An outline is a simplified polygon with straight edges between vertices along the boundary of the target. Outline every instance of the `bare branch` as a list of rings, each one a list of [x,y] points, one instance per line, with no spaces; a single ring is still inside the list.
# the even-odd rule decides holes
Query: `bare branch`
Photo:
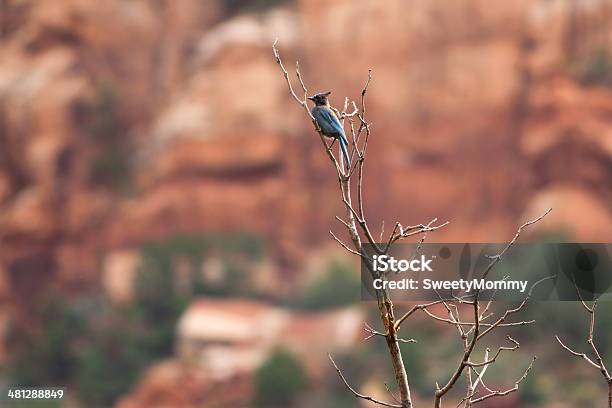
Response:
[[[512,239],[502,251],[498,254],[491,257],[492,261],[485,270],[483,274],[483,279],[485,279],[493,268],[502,258],[505,253],[515,244],[523,230],[524,229],[538,222],[551,212],[552,208],[550,208],[538,217],[521,225]]]
[[[499,348],[491,358],[488,348],[482,362],[474,362],[471,357],[478,341],[495,328],[528,324],[534,321],[506,322],[507,318],[523,308],[532,291],[518,307],[508,310],[494,322],[484,322],[494,314],[488,312],[491,301],[481,311],[478,289],[474,295],[461,297],[451,293],[451,299],[443,299],[414,306],[399,318],[395,318],[394,306],[386,289],[376,290],[377,302],[384,330],[378,331],[365,324],[366,340],[376,336],[385,338],[394,371],[399,397],[395,396],[385,384],[389,392],[399,405],[385,402],[357,392],[348,382],[330,355],[329,360],[347,388],[355,397],[388,407],[412,408],[409,383],[398,343],[415,343],[415,339],[401,339],[397,332],[405,320],[419,310],[434,320],[455,325],[462,341],[464,352],[459,364],[449,380],[442,388],[436,382],[435,407],[440,407],[441,399],[455,384],[460,376],[465,373],[468,385],[465,407],[493,396],[502,395],[515,391],[530,369],[531,365],[516,383],[514,389],[503,391],[493,391],[486,387],[483,380],[486,370],[503,352],[516,350],[519,346],[518,342],[508,337],[513,345]],[[347,120],[350,133],[350,149],[351,166],[346,170],[333,153],[334,140],[328,144],[310,110],[307,102],[308,90],[297,62],[294,72],[304,97],[297,96],[277,49],[275,40],[273,47],[275,59],[285,79],[290,95],[305,110],[320,138],[327,154],[336,170],[340,186],[341,200],[345,210],[345,217],[335,217],[346,229],[352,242],[352,247],[341,240],[330,230],[331,235],[338,244],[350,253],[367,260],[362,243],[369,243],[375,252],[381,255],[387,253],[395,242],[414,236],[421,235],[415,253],[419,251],[428,233],[448,225],[448,221],[438,224],[436,217],[428,223],[405,227],[398,221],[384,243],[384,221],[381,229],[379,241],[375,241],[366,217],[363,183],[364,167],[371,130],[371,123],[366,120],[366,108],[365,97],[372,78],[372,71],[368,70],[368,76],[361,92],[360,105],[345,96],[341,111],[332,107],[344,128]],[[516,241],[524,228],[537,222],[551,210],[541,216],[522,225],[513,238],[501,252],[493,257],[484,274],[483,279]],[[444,305],[449,318],[439,316],[427,309],[438,304]],[[463,319],[457,306],[469,305],[472,317]],[[473,399],[478,385],[490,392],[488,396]],[[367,261],[366,266],[375,277],[376,273]],[[356,192],[351,195],[350,186],[356,186]],[[473,372],[478,374],[474,382],[472,376]],[[483,367],[479,374],[476,367]]]
[[[360,231],[376,250],[380,249],[374,240],[365,219],[362,182],[363,178],[363,167],[370,131],[370,124],[365,121],[365,104],[364,97],[371,79],[371,70],[368,74],[368,78],[362,92],[361,111],[358,110],[355,103],[350,103],[346,97],[342,112],[337,112],[341,121],[347,118],[351,124],[351,133],[353,137],[352,154],[358,157],[350,169],[344,170],[328,145],[317,123],[308,107],[307,100],[307,89],[299,69],[299,64],[296,64],[296,74],[304,95],[304,99],[300,99],[294,91],[287,71],[284,66],[277,49],[275,40],[273,47],[274,55],[287,84],[290,94],[297,103],[301,105],[310,118],[335,169],[339,180],[342,201],[345,207],[346,213],[345,220],[337,218],[345,226],[353,244],[354,248],[350,248],[331,232],[332,237],[344,248],[353,254],[362,256],[363,251]],[[407,408],[412,408],[410,390],[406,372],[399,347],[399,340],[393,326],[394,318],[393,305],[386,290],[380,290],[376,292],[381,320],[387,329],[386,342],[391,359],[400,397],[401,403],[398,407]],[[351,185],[351,178],[355,170],[359,168],[357,184],[357,212],[353,207],[350,189]],[[357,393],[351,388],[333,362],[330,355],[330,359],[348,388],[357,396],[364,397]],[[357,118],[361,124],[356,132],[353,127],[353,118]],[[360,137],[365,130],[365,138],[362,143]],[[353,112],[348,112],[349,106],[353,106]],[[378,402],[387,406],[395,406],[391,404]],[[374,402],[378,401],[365,397]]]
[[[438,300],[425,304],[421,304],[413,306],[412,308],[398,319],[396,320],[395,325],[395,330],[398,331],[403,321],[405,320],[409,317],[415,312],[419,310],[423,310],[434,305],[435,305],[439,304],[443,302],[443,300]]]
[[[328,147],[325,141],[325,138],[320,129],[308,106],[306,96],[306,91],[305,94],[304,99],[300,99],[297,95],[294,90],[288,73],[282,62],[278,49],[276,47],[278,40],[276,39],[272,46],[275,59],[285,79],[290,94],[297,103],[302,106],[315,128],[320,137],[321,141],[325,147],[326,152],[333,163],[339,178],[342,178],[343,171],[333,154],[330,147]],[[306,89],[299,71],[295,72],[304,91]],[[299,68],[299,64],[297,62],[295,67]]]
[[[494,356],[490,360],[488,357],[489,350],[488,348],[483,362],[479,363],[475,363],[468,361],[468,365],[472,367],[486,367],[495,362],[496,360],[503,351],[513,351],[517,350],[520,346],[518,342],[509,336],[506,336],[508,340],[512,342],[514,346],[506,347],[500,346]]]
[[[573,350],[564,344],[558,336],[559,335],[555,335],[555,337],[558,343],[566,350],[573,355],[577,357],[583,358],[585,361],[594,367],[599,370],[601,370],[601,367],[590,359],[585,353],[579,353]]]
[[[386,389],[395,401],[401,404],[401,403],[395,395],[391,390],[387,383],[385,382],[384,384]]]
[[[482,382],[485,373],[489,365],[488,364],[484,366],[482,370],[478,376],[476,381],[474,383],[472,388],[475,389],[477,389],[476,388],[480,382]],[[488,358],[488,357],[490,350],[491,349],[487,348],[484,356],[485,362]],[[474,368],[473,365],[472,368]]]
[[[373,337],[376,336],[387,338],[389,334],[374,330],[370,325],[369,326],[366,322],[365,325],[364,329],[367,333],[371,334],[364,339],[364,340],[368,340]],[[397,337],[397,341],[403,343],[417,343],[417,340],[413,339],[414,338],[409,339],[405,339]]]
[[[506,319],[511,315],[517,313],[524,308],[531,297],[534,289],[542,282],[554,278],[554,276],[549,276],[541,279],[535,282],[531,287],[527,295],[517,307],[510,309],[506,310],[502,316],[489,327],[482,332],[479,339],[485,336],[493,330],[494,328],[503,326]],[[519,322],[524,324],[517,324],[519,325],[533,323],[533,321]]]
[[[401,239],[407,238],[414,235],[421,234],[436,230],[442,228],[450,223],[447,221],[438,225],[432,225],[437,222],[437,218],[433,218],[428,224],[419,224],[414,226],[404,227],[398,222],[391,233],[387,242],[383,250],[384,253],[388,253],[387,252],[393,243]]]
[[[304,99],[300,99],[296,94],[293,89],[293,87],[289,78],[289,75],[283,64],[276,46],[278,39],[276,39],[273,44],[272,48],[274,53],[275,59],[281,70],[285,78],[290,94],[296,101],[298,103],[304,106],[307,111],[309,112],[306,100],[306,94]],[[301,83],[301,77],[300,80]],[[298,66],[300,65],[295,65]]]
[[[505,323],[497,323],[492,324],[488,323],[483,323],[480,317],[480,326],[485,327],[501,327],[522,326],[535,323],[535,320],[531,320],[515,322]],[[473,326],[474,324],[473,322],[469,322],[455,321],[448,319],[443,318],[433,314],[433,313],[425,309],[422,311],[427,314],[427,315],[435,320],[455,325],[468,326]]]
[[[511,393],[516,392],[519,388],[520,383],[526,378],[529,372],[532,368],[535,361],[536,361],[536,357],[534,356],[531,362],[524,372],[522,376],[516,381],[513,387],[504,391],[493,391],[488,394],[478,398],[472,400],[471,403],[476,404],[486,400],[493,397],[501,396],[505,396]]]
[[[597,301],[593,302],[593,306],[589,307],[581,297],[581,302],[584,307],[590,316],[589,319],[589,325],[587,342],[595,356],[595,361],[588,357],[586,353],[580,353],[573,350],[562,342],[560,338],[556,335],[555,337],[557,341],[566,351],[575,356],[583,359],[590,365],[599,370],[611,389],[612,389],[612,377],[609,372],[603,361],[603,359],[594,341],[594,328],[596,313]],[[612,404],[612,399],[609,403]]]
[[[341,218],[338,216],[334,217],[340,222],[347,228],[351,228],[350,227],[347,222],[346,222]]]
[[[503,324],[505,320],[508,316],[521,310],[525,305],[530,297],[535,286],[545,279],[542,279],[534,284],[525,298],[520,305],[512,309],[507,310],[498,320],[490,325],[481,334],[481,328],[486,326],[482,321],[485,314],[480,312],[479,289],[476,290],[472,304],[473,308],[473,321],[469,330],[464,332],[458,318],[453,317],[452,313],[446,303],[443,303],[449,312],[450,322],[458,327],[464,341],[464,353],[457,367],[446,384],[441,388],[438,386],[435,393],[434,408],[440,408],[442,397],[452,389],[460,377],[465,368],[468,367],[468,370],[476,366],[487,366],[493,363],[499,354],[504,350],[513,350],[518,348],[518,343],[512,340],[516,346],[508,348],[500,347],[498,351],[494,357],[481,363],[475,364],[470,361],[470,357],[478,341],[493,330]],[[545,213],[533,220],[527,222],[520,226],[512,239],[501,252],[496,255],[491,257],[492,260],[484,271],[482,279],[486,279],[489,273],[493,268],[502,258],[505,253],[515,244],[524,228],[536,223],[545,217],[552,209],[548,209]],[[472,404],[494,396],[506,395],[518,389],[518,385],[524,378],[531,367],[531,364],[521,379],[515,383],[515,388],[505,391],[496,391],[486,396],[473,400],[471,399],[475,390],[472,384],[468,384],[468,391],[465,399]],[[471,334],[471,340],[468,341],[466,336]],[[519,322],[519,324],[528,324],[525,322]]]
[[[400,405],[388,403],[363,394],[358,393],[347,381],[343,374],[333,359],[331,355],[328,355],[329,359],[331,363],[334,367],[339,376],[349,391],[357,398],[363,399],[374,403],[382,406],[398,408],[402,408],[404,405]]]
[[[308,94],[307,89],[302,78],[299,65],[299,61],[296,61],[296,76],[299,82],[304,93],[304,97],[303,100],[306,101]]]
[[[350,248],[343,242],[330,230],[331,231],[329,231],[332,236],[344,249],[353,254],[361,257],[363,255]]]

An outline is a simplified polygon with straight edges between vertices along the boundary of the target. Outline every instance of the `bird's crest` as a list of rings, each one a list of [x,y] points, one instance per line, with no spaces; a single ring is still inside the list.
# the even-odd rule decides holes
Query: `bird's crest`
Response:
[[[308,97],[308,99],[313,101],[317,106],[323,105],[327,105],[328,101],[328,97],[331,93],[331,91],[326,91],[328,92],[322,92],[314,95],[310,97]]]

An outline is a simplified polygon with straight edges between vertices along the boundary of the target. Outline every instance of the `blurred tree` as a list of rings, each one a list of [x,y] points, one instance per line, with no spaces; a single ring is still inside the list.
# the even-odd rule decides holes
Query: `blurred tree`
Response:
[[[90,338],[89,344],[79,351],[77,368],[75,372],[75,380],[81,400],[87,403],[87,406],[98,407],[111,406],[117,397],[128,391],[137,379],[140,372],[155,356],[138,347],[139,341],[119,329],[115,332],[111,331],[101,332]]]
[[[127,142],[126,127],[120,113],[120,102],[117,91],[110,81],[102,81],[97,85],[96,99],[91,105],[83,104],[76,106],[75,114],[82,130],[88,135],[96,148],[96,152],[89,165],[90,178],[93,183],[105,185],[117,190],[125,190],[129,187],[131,178],[131,164],[129,146]]]
[[[418,342],[416,343],[400,343],[400,347],[405,364],[413,369],[412,373],[418,373],[410,377],[411,384],[413,385],[415,390],[422,395],[429,395],[435,390],[428,375],[429,371],[425,359],[426,351],[422,344]],[[391,380],[390,383],[394,383]]]
[[[200,280],[199,268],[208,251],[214,250],[226,259],[245,257],[255,259],[264,253],[259,238],[245,234],[233,235],[181,235],[145,245],[142,249],[144,266],[137,276],[134,299],[131,304],[120,307],[113,306],[104,296],[87,294],[79,298],[66,298],[64,294],[52,293],[43,301],[36,315],[40,317],[40,327],[28,330],[18,327],[11,331],[9,342],[11,353],[8,364],[2,371],[7,383],[28,386],[67,384],[74,385],[78,395],[85,406],[98,407],[111,406],[119,396],[130,390],[142,371],[155,360],[168,356],[173,352],[175,324],[194,295],[207,290]],[[184,292],[176,282],[175,263],[177,257],[187,259],[192,265],[193,290]],[[226,294],[230,294],[238,287],[229,281]]]
[[[49,301],[45,302],[38,314],[41,318],[41,328],[35,332],[30,332],[20,328],[11,331],[8,341],[9,347],[12,351],[5,371],[10,383],[22,386],[40,386],[66,383],[70,378],[76,363],[72,350],[85,325],[85,317],[74,308],[59,297],[51,295]]]
[[[523,383],[523,386],[519,390],[519,396],[521,403],[526,404],[530,404],[534,406],[540,406],[544,401],[546,397],[542,387],[538,382],[540,377],[534,373],[527,377]]]
[[[199,267],[207,252],[213,248],[235,255],[242,250],[250,254],[256,253],[257,245],[241,235],[234,239],[230,236],[178,235],[167,239],[149,243],[142,247],[143,265],[136,278],[134,301],[124,309],[117,310],[105,303],[98,311],[98,325],[85,335],[86,341],[77,357],[76,380],[81,398],[90,406],[109,406],[121,395],[131,388],[142,371],[154,361],[172,354],[176,323],[193,297],[199,293],[197,288],[204,288],[199,273]],[[175,269],[175,261],[179,258],[186,259],[192,266],[191,283],[194,289],[190,291],[181,290]]]
[[[292,353],[282,349],[276,351],[263,364],[256,373],[255,378],[255,385],[256,391],[255,402],[258,407],[272,408],[273,407],[286,407],[295,402],[300,393],[306,390],[308,384],[306,373],[300,362]]]
[[[587,86],[599,86],[612,87],[612,57],[609,51],[604,49],[601,49],[594,53],[583,62],[582,61],[578,76],[581,83]]]
[[[348,265],[337,261],[332,261],[325,272],[306,287],[302,295],[294,305],[298,307],[310,310],[318,310],[351,304],[359,301],[359,295],[361,292],[361,283],[359,278]]]
[[[285,3],[292,3],[294,0],[223,0],[222,4],[225,11],[226,15],[230,16],[236,14],[246,12],[259,12],[264,11]]]

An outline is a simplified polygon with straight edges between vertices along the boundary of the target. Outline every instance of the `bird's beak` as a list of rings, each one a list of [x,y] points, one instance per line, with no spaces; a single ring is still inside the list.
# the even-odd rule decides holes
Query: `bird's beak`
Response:
[[[306,98],[312,101],[314,101],[314,97],[308,97]]]

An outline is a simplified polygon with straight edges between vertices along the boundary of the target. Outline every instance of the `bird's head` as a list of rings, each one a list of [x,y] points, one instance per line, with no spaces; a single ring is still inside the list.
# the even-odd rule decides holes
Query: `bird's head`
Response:
[[[324,92],[316,94],[310,97],[308,97],[308,99],[314,102],[316,106],[324,106],[328,104],[328,97],[331,93],[331,91],[327,91],[329,92]]]

